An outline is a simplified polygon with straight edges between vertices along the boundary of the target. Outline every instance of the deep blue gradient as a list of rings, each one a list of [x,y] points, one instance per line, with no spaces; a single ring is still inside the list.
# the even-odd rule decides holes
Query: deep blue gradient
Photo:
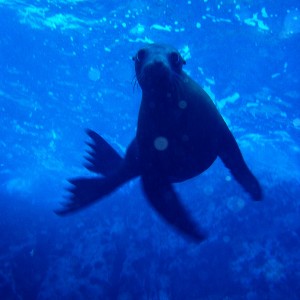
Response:
[[[182,1],[160,0],[138,1],[104,1],[64,0],[48,1],[2,0],[0,4],[0,277],[0,299],[71,299],[169,300],[268,299],[300,299],[300,104],[300,6],[298,0],[261,1],[231,0]],[[139,180],[134,181],[92,207],[62,219],[53,213],[63,198],[67,178],[89,174],[81,165],[86,147],[84,128],[91,128],[103,136],[122,154],[134,136],[141,94],[140,89],[135,87],[134,68],[131,58],[142,45],[149,42],[161,42],[174,45],[187,60],[186,70],[212,97],[236,138],[248,164],[262,184],[265,196],[263,202],[253,202],[231,177],[220,161],[199,177],[175,186],[186,206],[199,223],[209,234],[208,240],[198,245],[191,243],[163,222],[148,205],[141,191]]]

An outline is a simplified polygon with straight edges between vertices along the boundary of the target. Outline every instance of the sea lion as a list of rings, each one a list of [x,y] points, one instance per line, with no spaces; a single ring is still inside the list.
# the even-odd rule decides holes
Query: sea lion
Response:
[[[91,130],[87,132],[93,142],[89,144],[91,148],[88,159],[89,163],[86,168],[103,176],[88,178],[77,178],[69,180],[72,186],[69,190],[71,194],[67,202],[56,213],[60,215],[65,215],[83,208],[103,198],[124,183],[140,175],[144,192],[151,205],[166,221],[177,229],[193,239],[200,241],[205,238],[205,233],[200,229],[181,203],[179,197],[172,187],[172,183],[181,182],[205,172],[219,156],[235,178],[254,200],[262,200],[262,190],[259,183],[247,166],[236,141],[213,102],[205,91],[181,69],[186,63],[178,51],[171,46],[158,44],[151,44],[139,50],[133,58],[135,65],[136,78],[142,90],[142,99],[139,112],[136,136],[129,146],[123,159],[101,136]]]

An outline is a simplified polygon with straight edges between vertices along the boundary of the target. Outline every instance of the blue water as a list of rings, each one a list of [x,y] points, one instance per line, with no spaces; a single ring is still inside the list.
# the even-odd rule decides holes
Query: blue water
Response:
[[[50,1],[0,0],[0,270],[0,299],[142,299],[168,300],[269,299],[300,299],[300,144],[300,6],[298,0],[258,1],[235,0],[175,1],[167,0],[131,1],[105,1],[63,0]],[[185,69],[211,96],[237,140],[248,164],[262,184],[265,196],[263,202],[253,202],[233,179],[221,162],[217,161],[207,172],[176,187],[186,206],[200,225],[209,233],[207,240],[200,244],[192,243],[162,221],[145,200],[138,179],[126,185],[99,203],[79,213],[61,219],[52,212],[62,201],[67,178],[89,174],[82,166],[86,137],[84,129],[89,128],[97,131],[122,154],[135,134],[141,91],[134,87],[134,66],[131,58],[143,44],[162,41],[178,48],[187,61]]]

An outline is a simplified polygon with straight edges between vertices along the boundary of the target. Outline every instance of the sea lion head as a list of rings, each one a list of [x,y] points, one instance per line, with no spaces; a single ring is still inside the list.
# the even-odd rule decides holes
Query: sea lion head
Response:
[[[135,65],[136,78],[140,86],[143,91],[148,91],[158,93],[165,91],[168,88],[173,86],[180,76],[182,72],[182,66],[186,63],[185,61],[177,50],[171,46],[166,45],[154,44],[150,44],[143,48],[141,48],[133,58]]]

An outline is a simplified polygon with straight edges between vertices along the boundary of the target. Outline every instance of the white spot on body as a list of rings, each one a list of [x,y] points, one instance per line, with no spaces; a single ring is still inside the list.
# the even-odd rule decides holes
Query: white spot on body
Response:
[[[166,150],[168,146],[168,142],[167,138],[161,136],[156,138],[155,138],[154,142],[154,146],[156,150],[161,151],[162,151]]]
[[[185,134],[183,135],[182,136],[182,141],[184,142],[188,142],[189,140],[189,136]]]
[[[226,181],[228,182],[232,180],[231,176],[227,175],[225,178]]]
[[[182,100],[178,102],[178,106],[179,108],[184,109],[187,107],[187,102],[184,100]]]
[[[227,207],[230,211],[237,212],[241,211],[244,207],[245,205],[245,201],[243,199],[235,197],[232,197],[228,199],[227,203]]]

